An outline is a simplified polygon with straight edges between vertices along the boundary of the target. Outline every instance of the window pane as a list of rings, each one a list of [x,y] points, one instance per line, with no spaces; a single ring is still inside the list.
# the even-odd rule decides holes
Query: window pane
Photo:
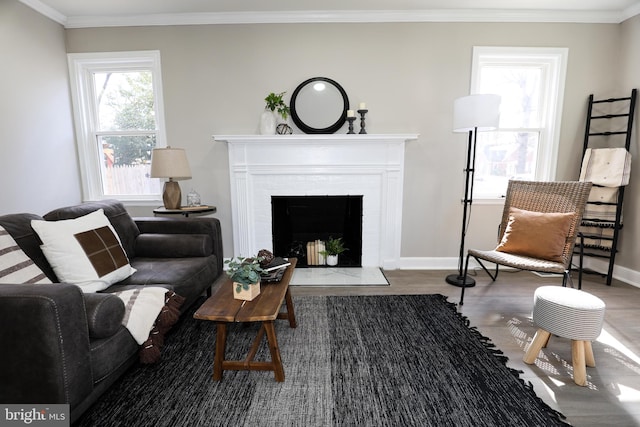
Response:
[[[154,98],[152,82],[152,73],[148,71],[135,71],[133,72],[94,72],[94,79],[98,118],[98,130],[104,131],[125,130],[156,130],[154,103]]]
[[[539,138],[539,132],[507,132],[497,131],[495,132],[479,132],[477,137],[476,162],[474,176],[474,192],[480,197],[485,196],[498,197],[505,195],[508,179],[535,180],[535,175]]]
[[[501,95],[501,107],[500,128],[538,128],[542,126],[541,95],[540,86],[543,71],[541,66],[515,66],[483,65],[480,74],[480,93],[493,93]]]
[[[103,193],[110,196],[121,195],[149,195],[161,193],[163,183],[158,178],[150,178],[151,151],[155,146],[155,135],[135,136],[106,136],[98,137],[98,141],[103,157],[102,173]]]

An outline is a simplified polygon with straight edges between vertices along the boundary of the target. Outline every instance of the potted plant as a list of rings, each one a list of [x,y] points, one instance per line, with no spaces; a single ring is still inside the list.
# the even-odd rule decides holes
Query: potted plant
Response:
[[[259,257],[246,258],[242,257],[237,257],[224,261],[227,266],[226,274],[230,277],[233,282],[234,292],[234,298],[245,300],[253,300],[256,296],[260,294],[260,274],[263,271],[260,264],[263,258]]]
[[[325,250],[320,252],[326,259],[327,265],[333,266],[337,265],[338,261],[338,255],[339,255],[349,249],[344,247],[344,243],[341,238],[336,238],[330,237],[325,243]]]
[[[261,118],[260,128],[261,134],[274,134],[276,130],[276,125],[278,121],[278,117],[276,115],[282,118],[283,123],[280,124],[285,125],[280,133],[289,133],[285,127],[289,130],[291,129],[286,122],[290,112],[289,106],[284,102],[283,97],[286,91],[277,94],[272,92],[265,98],[266,106]]]

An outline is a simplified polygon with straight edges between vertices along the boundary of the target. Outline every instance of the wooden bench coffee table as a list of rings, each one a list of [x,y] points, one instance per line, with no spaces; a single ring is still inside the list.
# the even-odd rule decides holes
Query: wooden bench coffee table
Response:
[[[289,288],[290,281],[297,262],[297,258],[290,258],[291,265],[287,267],[283,277],[280,282],[261,284],[260,294],[252,301],[237,300],[233,296],[233,287],[231,278],[222,283],[215,293],[204,302],[194,315],[194,319],[208,320],[217,322],[217,329],[213,376],[213,380],[220,381],[224,370],[269,370],[274,371],[276,381],[280,382],[284,381],[284,372],[274,326],[275,319],[288,319],[290,327],[296,328],[296,322],[293,303]],[[231,322],[263,322],[245,360],[225,360],[225,354],[227,331],[227,325]],[[253,361],[265,332],[271,356],[271,361]],[[286,312],[280,312],[283,301],[286,305]]]

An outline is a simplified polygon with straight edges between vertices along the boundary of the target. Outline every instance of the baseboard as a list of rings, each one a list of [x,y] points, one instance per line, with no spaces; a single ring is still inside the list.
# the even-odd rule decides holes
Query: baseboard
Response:
[[[457,270],[459,258],[449,257],[402,257],[397,264],[399,270]],[[640,288],[640,272],[616,265],[613,271],[614,278],[632,286]],[[607,263],[601,260],[587,257],[584,261],[584,267],[594,271],[607,273]],[[476,261],[470,258],[469,265],[470,269],[481,268]]]

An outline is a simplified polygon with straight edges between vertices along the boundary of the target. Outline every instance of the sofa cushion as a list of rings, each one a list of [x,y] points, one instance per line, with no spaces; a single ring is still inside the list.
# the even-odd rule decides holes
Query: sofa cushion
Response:
[[[121,202],[114,200],[104,200],[93,202],[87,202],[79,205],[60,208],[52,211],[44,215],[44,220],[53,221],[72,219],[80,217],[101,209],[104,211],[104,215],[106,216],[116,232],[128,258],[131,259],[135,256],[135,240],[140,232],[136,224],[124,207]]]
[[[125,312],[124,304],[121,299],[114,295],[102,293],[85,294],[85,308],[87,315],[88,326],[90,338],[94,339],[105,338],[114,334],[122,327],[122,323]]]
[[[0,226],[0,283],[11,283],[15,284],[36,283],[52,283],[43,272],[24,252],[19,246],[7,230]]]
[[[84,292],[94,292],[105,289],[109,286],[130,276],[135,270],[131,268],[127,258],[109,221],[104,214],[104,210],[100,209],[87,215],[74,219],[55,221],[32,221],[32,226],[43,242],[42,249],[57,276],[61,281],[75,284],[81,287]]]
[[[222,272],[218,272],[216,256],[212,255],[207,257],[179,258],[148,258],[138,257],[131,261],[132,266],[136,269],[136,273],[125,280],[108,288],[105,292],[111,292],[129,289],[132,285],[139,286],[164,286],[171,289],[180,296],[184,297],[185,301],[181,308],[182,313],[205,291],[211,287],[213,280]]]
[[[202,257],[210,255],[213,250],[213,244],[209,235],[203,234],[152,234],[144,233],[139,235],[136,244],[136,252],[137,256],[154,258],[167,258],[174,257],[178,258],[193,257]]]

